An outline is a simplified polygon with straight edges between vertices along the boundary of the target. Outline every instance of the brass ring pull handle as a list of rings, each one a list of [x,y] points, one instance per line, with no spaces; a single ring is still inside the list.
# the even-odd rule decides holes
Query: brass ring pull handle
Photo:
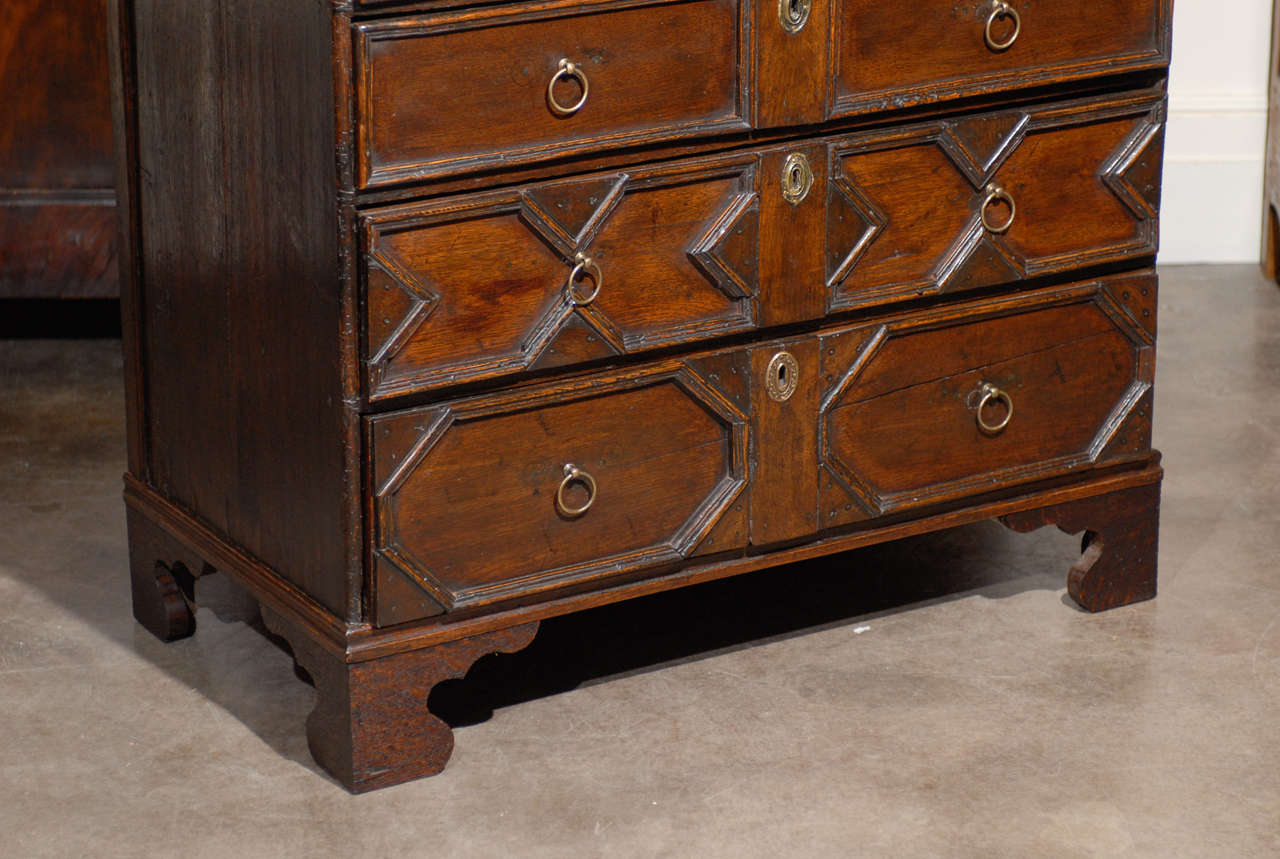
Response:
[[[1007,231],[1012,225],[1016,216],[1016,205],[1011,195],[1002,187],[996,184],[989,184],[986,189],[986,196],[981,205],[981,218],[982,226],[990,232],[999,234]],[[1008,205],[1010,211],[1006,220],[1002,223],[996,223],[992,221],[989,215],[990,206],[996,202],[1003,202]]]
[[[567,517],[575,518],[586,513],[593,504],[597,496],[597,487],[595,479],[587,472],[570,463],[566,463],[564,467],[564,477],[557,490],[555,497],[555,505],[558,512]],[[566,502],[565,495],[568,488],[575,483],[580,483],[587,491],[587,501],[579,507],[572,507]]]
[[[992,384],[984,382],[978,392],[981,396],[976,409],[976,418],[978,425],[983,432],[994,435],[999,433],[1007,427],[1013,415],[1013,404],[1010,395]],[[1005,405],[1006,411],[1004,418],[997,424],[990,424],[985,421],[983,414],[986,406],[994,400],[1001,402]]]
[[[562,58],[559,62],[558,69],[552,77],[547,87],[547,101],[553,112],[560,116],[571,116],[580,110],[587,101],[589,90],[589,82],[581,67],[566,58]],[[556,84],[571,78],[577,81],[581,89],[581,94],[577,101],[568,106],[562,104],[555,95]]]
[[[571,271],[566,282],[566,288],[568,299],[573,306],[581,306],[588,305],[596,299],[602,287],[603,281],[603,275],[600,266],[591,258],[579,253],[575,257],[576,264]],[[592,281],[593,286],[589,293],[583,295],[578,290],[579,284],[583,281],[584,275]]]
[[[1017,10],[1002,0],[996,0],[986,22],[984,33],[984,38],[987,46],[991,51],[999,53],[1008,50],[1016,41],[1020,34],[1021,26],[1021,19]],[[993,28],[996,22],[1006,18],[1011,19],[1013,24],[1013,32],[1002,40],[997,40],[993,34]]]

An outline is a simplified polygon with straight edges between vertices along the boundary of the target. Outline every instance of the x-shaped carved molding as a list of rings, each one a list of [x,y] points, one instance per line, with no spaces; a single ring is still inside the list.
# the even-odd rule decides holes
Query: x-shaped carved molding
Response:
[[[1153,254],[1156,248],[1164,111],[1163,104],[1148,98],[997,114],[925,124],[903,132],[871,132],[839,143],[829,188],[827,283],[831,309],[871,303],[896,295],[918,295],[987,286],[1088,265]],[[1059,205],[1081,225],[1102,224],[1095,233],[1083,229],[1078,236],[1028,218],[1020,208],[1007,233],[985,228],[981,214],[990,193],[1008,178],[1029,182],[1032,191],[1057,194],[1062,189],[1035,185],[1044,176],[1056,176],[1063,186],[1081,193],[1066,195]],[[926,178],[907,191],[885,178],[885,163],[901,151],[901,171],[921,170],[909,149],[936,146],[969,193],[954,191],[955,183],[942,175],[931,189]],[[961,224],[956,234],[934,254],[893,267],[885,244],[872,274],[860,269],[878,243],[889,242],[897,256],[907,257],[903,250],[926,246],[918,238],[943,224]],[[1040,154],[1040,142],[1060,143],[1071,139],[1089,165],[1083,169],[1064,166],[1059,159]],[[1124,208],[1090,209],[1087,198],[1096,189],[1108,191]],[[864,155],[877,161],[874,189],[859,180]],[[956,204],[965,206],[968,217],[954,218]],[[1012,178],[1003,169],[1015,161],[1020,163]]]
[[[476,205],[428,222],[412,229],[428,231],[438,224],[456,225],[498,217],[508,219],[502,251],[531,257],[552,255],[536,272],[541,295],[526,324],[505,322],[517,334],[482,354],[454,356],[414,366],[403,360],[423,338],[467,333],[432,331],[433,319],[450,299],[449,269],[442,264],[429,271],[408,265],[375,226],[368,235],[368,287],[393,313],[368,313],[370,391],[376,397],[454,381],[607,357],[717,333],[747,328],[754,324],[758,279],[759,209],[753,161],[684,172],[618,174],[546,184],[483,200]],[[606,235],[615,221],[634,223],[647,205],[661,215],[663,205],[706,211],[705,221],[668,217],[664,235],[671,247],[643,247],[645,236]],[[605,281],[595,301],[573,301],[567,281],[581,257],[593,258]],[[666,275],[643,283],[627,269],[641,259],[657,259]],[[709,313],[707,297],[695,298],[703,289],[720,293],[722,308]],[[588,273],[578,286],[579,298],[596,285]],[[518,312],[497,303],[493,314]],[[666,302],[662,313],[650,313],[652,304]],[[688,223],[683,235],[671,233]],[[400,291],[389,301],[389,290]]]

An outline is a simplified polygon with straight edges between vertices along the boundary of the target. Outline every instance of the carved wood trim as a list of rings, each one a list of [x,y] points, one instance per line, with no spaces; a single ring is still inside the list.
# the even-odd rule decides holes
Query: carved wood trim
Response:
[[[679,562],[688,557],[740,497],[747,484],[748,418],[732,401],[684,362],[668,361],[658,365],[626,371],[610,378],[588,377],[568,382],[469,398],[429,411],[424,430],[399,459],[399,465],[376,485],[374,493],[375,528],[372,538],[372,553],[378,560],[386,560],[444,611],[487,605],[517,595],[523,596],[590,581],[629,570]],[[395,495],[406,479],[427,460],[433,447],[459,423],[633,390],[671,382],[714,417],[725,428],[728,447],[724,473],[708,495],[699,502],[688,519],[664,541],[654,545],[482,585],[454,589],[431,572],[429,559],[418,557],[397,540],[399,509]],[[370,419],[371,432],[379,419]],[[375,459],[383,458],[375,447]]]
[[[1097,612],[1154,598],[1157,586],[1157,546],[1161,487],[1158,481],[1147,485],[1045,507],[1015,512],[1000,517],[1003,524],[1013,530],[1024,533],[1053,524],[1069,535],[1084,533],[1081,556],[1068,572],[1068,594],[1086,611]]]
[[[155,490],[126,473],[124,499],[128,509],[142,516],[218,571],[232,575],[260,601],[291,617],[295,624],[308,630],[313,639],[324,642],[326,648],[335,653],[344,653],[348,634],[361,625],[349,623],[338,617],[270,568],[189,512],[164,498]]]
[[[1165,105],[1163,94],[1134,93],[1105,99],[1094,98],[952,120],[939,120],[846,136],[832,140],[832,199],[866,223],[867,228],[846,249],[834,222],[828,228],[828,313],[969,287],[982,286],[1154,255],[1158,244],[1159,170],[1152,171],[1162,146]],[[1126,207],[1136,222],[1132,240],[1091,246],[1042,257],[1023,257],[1012,238],[984,230],[980,218],[986,185],[1000,176],[1000,169],[1030,135],[1128,117],[1135,119],[1134,127],[1113,151],[1100,160],[1097,179]],[[954,240],[930,269],[916,279],[860,285],[855,289],[844,288],[868,248],[894,227],[889,217],[841,166],[846,159],[855,164],[859,154],[917,147],[937,146],[974,189],[968,204],[971,213]],[[1128,176],[1140,172],[1139,188]]]
[[[600,605],[604,605],[761,569],[818,557],[919,534],[1004,516],[1021,510],[1049,506],[1157,482],[1163,473],[1158,464],[1159,454],[1153,453],[1147,467],[1110,472],[1056,486],[1032,488],[1010,498],[972,500],[965,506],[920,517],[867,523],[794,547],[764,554],[711,560],[637,581],[625,581],[593,589],[590,593],[568,593],[529,605],[517,606],[483,616],[446,616],[403,627],[387,629],[363,628],[352,632],[349,659],[358,661],[421,648],[485,630],[532,620],[545,619]]]
[[[1150,440],[1150,415],[1149,394],[1153,382],[1154,348],[1149,332],[1139,326],[1117,305],[1106,288],[1111,282],[1106,280],[1057,288],[1029,296],[1015,296],[962,309],[950,307],[909,315],[883,324],[865,326],[866,338],[852,363],[836,377],[839,368],[832,367],[827,376],[837,379],[823,398],[819,416],[819,454],[831,488],[840,487],[858,511],[829,509],[823,510],[823,523],[838,525],[857,520],[950,501],[982,491],[983,487],[1035,482],[1098,465],[1106,454],[1120,459],[1147,456]],[[830,417],[843,396],[880,351],[893,338],[922,331],[976,323],[1052,307],[1074,304],[1094,304],[1130,343],[1134,353],[1134,377],[1098,427],[1090,443],[1078,451],[1009,468],[971,473],[962,478],[906,491],[883,491],[862,477],[855,466],[841,461],[831,445]],[[1154,278],[1133,279],[1132,289],[1155,290]],[[1131,443],[1127,436],[1121,445],[1114,444],[1121,432],[1133,422]],[[858,329],[833,332],[833,337],[848,336]]]
[[[374,401],[452,384],[517,372],[539,366],[549,349],[570,325],[587,326],[599,340],[604,356],[627,354],[753,328],[758,317],[760,252],[757,153],[747,153],[643,169],[628,173],[611,173],[455,198],[424,205],[401,206],[367,213],[361,219],[365,258],[365,289],[374,290],[376,279],[385,278],[412,299],[404,316],[385,325],[365,313],[364,335],[369,398]],[[517,214],[531,234],[559,255],[563,271],[554,272],[559,279],[569,274],[578,252],[590,253],[592,243],[629,195],[721,179],[736,183],[737,190],[721,207],[708,212],[703,230],[684,251],[692,266],[714,288],[736,302],[731,312],[721,316],[625,331],[596,303],[576,307],[561,295],[539,318],[531,319],[525,337],[507,352],[396,374],[395,360],[430,321],[431,315],[446,297],[442,289],[420,278],[389,249],[382,237],[471,219]],[[570,218],[551,212],[556,194],[575,209]],[[593,207],[582,204],[584,198],[599,199]]]
[[[362,792],[435,774],[444,769],[455,745],[451,727],[429,711],[431,689],[444,680],[463,677],[478,659],[492,653],[513,653],[529,645],[539,629],[536,621],[442,643],[431,647],[350,664],[321,646],[284,616],[265,606],[262,615],[266,627],[289,642],[297,662],[313,679],[319,696],[307,720],[308,744],[316,762],[352,792]]]

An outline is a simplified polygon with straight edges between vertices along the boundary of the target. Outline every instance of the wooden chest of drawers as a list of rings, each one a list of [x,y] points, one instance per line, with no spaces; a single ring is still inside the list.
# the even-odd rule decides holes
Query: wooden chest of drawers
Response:
[[[315,758],[353,791],[439,772],[453,747],[450,729],[427,711],[429,690],[487,653],[524,647],[541,618],[992,516],[1021,531],[1051,524],[1086,536],[1068,591],[1092,611],[1154,597],[1160,469],[1151,441],[1156,251],[1170,7],[1168,0],[923,2],[900,7],[858,0],[540,0],[487,6],[441,0],[115,1],[113,21],[130,415],[128,506],[135,616],[164,639],[191,634],[193,579],[217,568],[237,578],[260,600],[267,624],[288,639],[320,691],[307,731]]]

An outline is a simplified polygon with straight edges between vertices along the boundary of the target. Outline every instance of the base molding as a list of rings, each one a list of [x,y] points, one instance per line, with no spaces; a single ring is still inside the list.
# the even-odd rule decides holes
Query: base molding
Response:
[[[451,615],[379,630],[366,622],[346,622],[325,609],[270,568],[221,537],[213,529],[132,476],[126,474],[124,498],[132,514],[143,517],[215,568],[232,576],[261,602],[275,609],[332,650],[344,652],[349,663],[373,659],[598,606],[916,535],[1077,501],[1141,486],[1159,486],[1163,475],[1158,451],[1148,461],[1132,467],[1022,491],[1012,496],[978,501],[929,515],[867,523],[863,527],[762,554],[751,554],[690,564],[674,570],[651,569],[640,572],[641,580],[621,578],[617,583],[582,593],[570,593],[474,615]]]
[[[676,588],[993,518],[1022,533],[1052,524],[1069,533],[1084,533],[1082,556],[1068,571],[1068,593],[1087,611],[1102,611],[1156,596],[1156,550],[1162,470],[1156,453],[1140,467],[1098,474],[909,519],[886,521],[763,554],[728,557],[670,570],[647,570],[609,586],[470,616],[438,618],[386,629],[341,621],[274,572],[139,481],[125,478],[135,615],[141,624],[165,641],[194,633],[194,577],[219,569],[233,577],[260,602],[264,624],[290,644],[299,665],[315,680],[320,699],[306,723],[314,759],[350,790],[360,792],[436,773],[444,768],[454,745],[450,727],[431,713],[426,702],[433,687],[444,680],[464,676],[476,660],[489,653],[518,651],[532,642],[541,620]]]
[[[1000,520],[1014,531],[1027,532],[1052,524],[1068,534],[1083,534],[1081,557],[1068,572],[1068,593],[1081,607],[1093,613],[1154,598],[1157,590],[1157,555],[1160,485],[1151,484],[1075,501],[1007,515]]]
[[[463,677],[478,659],[492,653],[513,653],[527,646],[534,638],[539,624],[535,622],[351,665],[323,647],[281,615],[264,606],[262,614],[266,627],[289,642],[297,661],[314,680],[319,699],[306,721],[308,744],[315,761],[352,792],[362,792],[440,773],[453,752],[454,741],[451,727],[429,711],[428,703],[431,690],[443,680]]]

